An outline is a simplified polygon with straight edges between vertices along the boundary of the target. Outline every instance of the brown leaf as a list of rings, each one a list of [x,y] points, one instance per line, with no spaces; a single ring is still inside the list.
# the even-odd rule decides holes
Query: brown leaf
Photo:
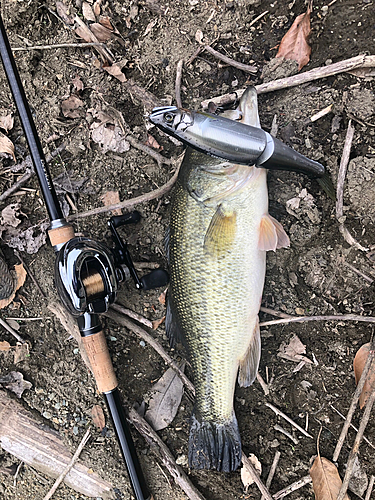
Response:
[[[157,320],[152,321],[152,327],[153,329],[157,329],[164,321],[165,320],[165,316],[163,316],[163,317]]]
[[[0,117],[0,128],[4,129],[7,132],[13,128],[14,120],[11,114],[8,115]]]
[[[312,479],[314,492],[316,500],[336,500],[342,484],[342,482],[335,465],[326,458],[318,456],[314,461],[313,465],[310,470],[310,475]],[[344,495],[344,500],[350,500],[348,495]]]
[[[72,16],[69,15],[69,8],[63,2],[57,1],[56,4],[56,9],[57,13],[62,20],[67,24],[72,25],[74,24],[74,20]]]
[[[84,88],[84,85],[82,81],[78,75],[77,75],[72,79],[72,83],[77,92],[81,92]]]
[[[93,9],[87,2],[83,2],[82,7],[82,13],[84,18],[89,21],[94,22],[96,21],[96,18]]]
[[[25,360],[29,355],[29,347],[27,343],[17,343],[14,356],[14,364],[16,364]]]
[[[241,480],[245,488],[245,492],[247,493],[248,487],[254,483],[255,482],[254,477],[251,470],[244,464],[243,463],[243,467],[241,469]],[[248,458],[251,463],[260,476],[262,471],[262,466],[260,462],[257,457],[253,454],[250,454]]]
[[[299,71],[310,61],[311,48],[307,41],[311,31],[310,20],[311,9],[309,4],[306,13],[302,14],[297,17],[288,31],[281,41],[276,57],[282,57],[296,61],[299,65]]]
[[[166,299],[167,289],[163,291],[158,298],[160,304],[164,305],[165,307],[166,303]]]
[[[105,426],[105,416],[101,406],[99,405],[94,405],[91,411],[91,414],[92,420],[95,426],[101,431],[102,431]]]
[[[94,23],[90,25],[90,28],[95,37],[97,38],[99,42],[103,43],[107,41],[111,38],[112,34],[112,31],[101,24],[99,23]]]
[[[102,201],[105,206],[109,206],[115,204],[120,203],[120,199],[118,191],[107,191],[101,198]],[[122,213],[121,209],[116,209],[112,211],[113,215],[122,215]]]
[[[122,83],[127,81],[125,74],[122,71],[122,67],[125,65],[123,64],[116,63],[110,66],[103,66],[103,69],[116,78]]]
[[[291,338],[288,345],[284,342],[280,345],[279,349],[278,356],[285,359],[296,362],[304,361],[310,363],[313,361],[302,355],[306,353],[306,347],[295,333]]]
[[[11,344],[10,346],[9,342],[5,341],[0,341],[0,351],[6,352],[10,350],[11,348]]]
[[[15,393],[19,399],[21,397],[23,392],[28,389],[32,388],[32,384],[23,378],[23,374],[19,372],[12,371],[5,375],[0,377],[0,384],[5,388]]]
[[[24,283],[25,282],[27,273],[23,266],[23,264],[19,264],[14,266],[15,270],[15,277],[14,279],[15,283],[15,287],[13,293],[8,297],[6,299],[0,300],[0,309],[2,309],[8,306],[13,300],[15,296],[17,291]]]
[[[89,28],[85,25],[79,25],[75,30],[76,34],[81,38],[87,42],[89,43],[95,41],[92,33]]]
[[[359,350],[358,350],[354,359],[353,366],[355,375],[355,379],[357,386],[360,379],[365,365],[368,357],[371,351],[370,349],[371,343],[363,344]],[[359,401],[360,406],[361,410],[365,405],[375,386],[375,367],[373,362],[367,375],[365,383],[361,393]]]
[[[73,95],[71,95],[68,99],[64,100],[61,105],[62,112],[65,117],[72,118],[79,118],[82,114],[80,108],[85,104],[82,100],[77,97]]]
[[[0,153],[4,153],[9,155],[11,155],[15,162],[16,160],[14,152],[14,146],[11,140],[4,134],[0,132]]]
[[[145,145],[150,147],[159,151],[162,151],[163,149],[152,135],[148,134],[147,140],[145,143]]]
[[[114,28],[113,27],[110,21],[110,20],[109,16],[100,16],[99,23],[109,30],[113,31]]]
[[[94,12],[96,16],[99,16],[101,12],[101,8],[100,5],[102,2],[102,0],[96,0],[93,7]]]

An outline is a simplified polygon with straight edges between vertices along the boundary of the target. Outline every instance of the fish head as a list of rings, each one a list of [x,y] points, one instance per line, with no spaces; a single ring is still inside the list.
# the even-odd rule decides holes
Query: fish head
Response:
[[[193,125],[194,119],[192,112],[184,109],[173,106],[166,106],[164,107],[160,107],[154,108],[148,118],[155,125],[169,134],[176,135],[180,132],[184,132],[189,126]]]

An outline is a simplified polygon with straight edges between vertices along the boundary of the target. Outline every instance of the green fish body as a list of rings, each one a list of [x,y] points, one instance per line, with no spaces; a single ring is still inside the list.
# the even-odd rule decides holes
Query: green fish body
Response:
[[[241,463],[241,441],[233,404],[236,377],[242,387],[251,385],[257,374],[261,350],[258,314],[263,290],[267,250],[289,245],[289,240],[279,223],[268,215],[267,173],[264,169],[233,164],[187,148],[172,200],[169,238],[170,288],[166,323],[167,333],[171,338],[180,337],[186,347],[193,374],[196,392],[196,400],[191,422],[189,441],[189,465],[194,468],[215,469],[222,471],[234,471]],[[254,90],[250,88],[242,97],[239,107],[243,121],[259,124]]]

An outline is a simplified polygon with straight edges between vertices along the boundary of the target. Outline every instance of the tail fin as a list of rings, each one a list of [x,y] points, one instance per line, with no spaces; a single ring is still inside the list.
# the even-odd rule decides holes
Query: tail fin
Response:
[[[217,423],[210,421],[199,421],[193,411],[191,419],[191,423],[189,439],[189,467],[197,469],[215,469],[222,472],[230,472],[236,470],[239,466],[241,462],[241,440],[236,417],[234,413],[232,419],[222,423]]]

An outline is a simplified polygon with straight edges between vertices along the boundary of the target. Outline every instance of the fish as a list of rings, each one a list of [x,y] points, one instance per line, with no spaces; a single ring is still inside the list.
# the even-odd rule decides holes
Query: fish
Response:
[[[266,265],[266,251],[289,246],[289,239],[280,223],[268,214],[267,169],[241,165],[207,155],[188,146],[183,160],[172,198],[170,221],[166,245],[169,263],[170,283],[168,293],[166,319],[166,332],[172,344],[182,341],[191,365],[196,394],[194,407],[190,422],[188,451],[189,467],[197,469],[214,469],[225,472],[235,471],[241,463],[241,438],[233,404],[235,385],[237,377],[240,386],[251,386],[257,374],[261,352],[261,344],[258,315],[264,284]],[[238,108],[242,122],[260,128],[255,88],[249,87],[241,98]]]

